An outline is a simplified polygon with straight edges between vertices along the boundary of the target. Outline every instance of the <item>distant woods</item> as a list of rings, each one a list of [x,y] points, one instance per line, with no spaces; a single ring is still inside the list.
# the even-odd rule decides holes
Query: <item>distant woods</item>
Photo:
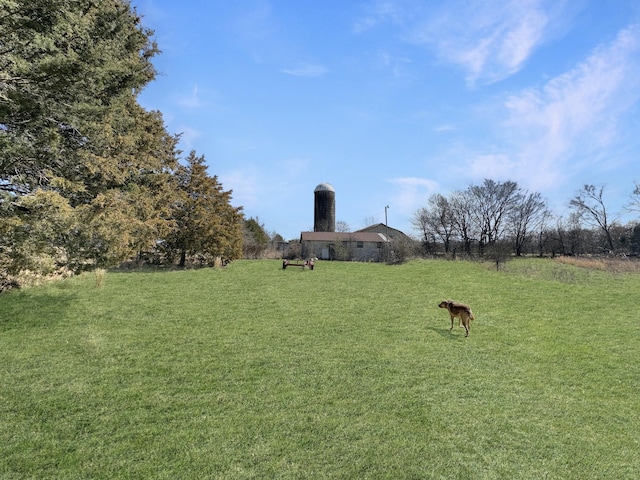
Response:
[[[482,184],[469,186],[466,190],[454,192],[448,196],[436,194],[429,197],[427,206],[421,208],[413,215],[412,224],[420,234],[423,253],[430,254],[442,252],[448,255],[476,256],[489,256],[499,262],[506,254],[520,256],[524,254],[549,255],[609,254],[634,255],[640,254],[640,225],[637,221],[626,225],[620,224],[617,216],[607,208],[604,186],[584,185],[569,202],[570,212],[567,217],[556,216],[549,209],[546,201],[540,193],[524,190],[512,181],[498,182],[486,178]],[[624,211],[640,213],[640,186],[637,182]]]
[[[0,0],[0,189],[0,282],[7,282],[16,273],[27,271],[45,275],[60,271],[75,272],[118,265],[124,262],[185,263],[213,264],[218,259],[230,260],[242,256],[242,209],[231,206],[231,191],[225,191],[216,177],[208,175],[203,157],[192,152],[184,159],[176,148],[179,136],[168,133],[160,112],[144,110],[137,101],[137,95],[157,74],[150,60],[159,52],[151,31],[143,27],[138,15],[128,2],[117,0]]]

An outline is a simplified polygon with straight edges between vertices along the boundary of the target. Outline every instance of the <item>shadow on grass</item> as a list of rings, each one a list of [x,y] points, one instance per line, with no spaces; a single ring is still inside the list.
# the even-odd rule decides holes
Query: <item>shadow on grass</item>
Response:
[[[442,337],[445,338],[458,341],[466,339],[463,332],[462,335],[456,334],[456,330],[452,331],[448,328],[427,327],[427,329],[432,331],[436,333]]]
[[[49,327],[56,324],[61,320],[65,318],[65,314],[77,295],[71,292],[62,292],[58,289],[55,294],[41,293],[34,294],[34,290],[26,290],[13,293],[3,298],[3,303],[0,307],[0,332],[18,329],[25,329]]]

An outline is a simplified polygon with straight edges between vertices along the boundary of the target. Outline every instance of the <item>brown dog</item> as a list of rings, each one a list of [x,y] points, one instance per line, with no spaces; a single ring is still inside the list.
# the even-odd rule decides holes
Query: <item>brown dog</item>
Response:
[[[459,318],[459,327],[461,322],[466,331],[465,338],[469,336],[470,321],[475,319],[471,309],[468,305],[450,300],[446,300],[441,302],[438,306],[441,308],[447,309],[450,315],[451,323],[451,331],[453,328],[455,316]]]

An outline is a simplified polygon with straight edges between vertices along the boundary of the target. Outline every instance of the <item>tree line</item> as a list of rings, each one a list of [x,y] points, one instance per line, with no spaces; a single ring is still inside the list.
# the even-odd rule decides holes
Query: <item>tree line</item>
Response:
[[[231,206],[232,191],[225,190],[216,176],[208,175],[204,157],[191,152],[185,158],[177,148],[179,136],[168,133],[160,111],[147,111],[137,102],[138,95],[157,75],[151,60],[159,53],[152,31],[144,27],[135,9],[124,0],[0,0],[0,283],[5,284],[24,270],[44,275],[60,270],[73,272],[118,265],[126,261],[149,261],[185,265],[188,261],[208,264],[223,259],[232,260],[242,255],[243,208]]]
[[[569,202],[570,212],[566,217],[553,215],[541,193],[524,190],[514,181],[497,182],[486,178],[481,185],[472,185],[462,191],[457,191],[447,196],[435,194],[428,199],[428,204],[415,212],[412,221],[414,227],[420,234],[424,253],[431,254],[441,251],[448,255],[484,256],[489,254],[495,257],[509,253],[519,256],[526,254],[548,255],[611,254],[638,255],[640,251],[640,225],[637,221],[622,225],[608,208],[604,198],[605,186],[584,185]],[[640,212],[640,184],[636,183],[625,210]]]

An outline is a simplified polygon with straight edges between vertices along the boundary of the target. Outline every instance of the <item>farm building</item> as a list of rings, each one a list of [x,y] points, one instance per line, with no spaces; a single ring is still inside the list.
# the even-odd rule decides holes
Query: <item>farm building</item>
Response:
[[[383,223],[377,223],[379,224],[372,225],[359,230],[355,233],[362,232],[371,232],[380,233],[388,237],[390,242],[410,242],[413,240],[411,238],[401,231],[397,229],[388,226]]]
[[[393,253],[390,248],[392,241],[398,241],[411,240],[402,232],[382,224],[377,224],[355,232],[335,232],[336,217],[335,213],[336,201],[335,189],[328,183],[321,183],[314,189],[314,231],[302,232],[300,238],[300,252],[295,255],[305,259],[316,258],[327,260],[340,260],[380,262],[388,259]],[[287,253],[283,247],[283,256]]]
[[[360,231],[351,233],[343,232],[302,232],[300,238],[302,258],[309,258],[315,257],[325,260],[345,260],[378,262],[384,260],[385,250],[387,243],[385,235],[381,233]]]

